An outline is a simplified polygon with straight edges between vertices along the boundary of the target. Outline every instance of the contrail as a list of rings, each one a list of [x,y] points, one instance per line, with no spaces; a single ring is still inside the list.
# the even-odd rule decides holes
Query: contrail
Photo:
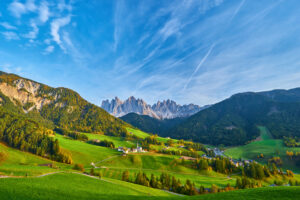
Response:
[[[237,8],[229,21],[229,25],[238,13],[242,6],[244,5],[245,1],[246,0],[242,0],[238,7]]]
[[[186,83],[183,89],[184,91],[188,85],[193,77],[198,71],[199,69],[206,60],[208,56],[209,56],[215,45],[215,43],[213,43],[210,48],[206,54],[202,59],[199,64],[198,64],[196,68]]]

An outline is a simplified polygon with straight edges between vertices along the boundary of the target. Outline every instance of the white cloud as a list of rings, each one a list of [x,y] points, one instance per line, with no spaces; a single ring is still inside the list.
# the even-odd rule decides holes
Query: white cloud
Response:
[[[39,29],[36,24],[36,23],[32,21],[30,25],[31,25],[32,29],[32,31],[31,31],[27,34],[24,35],[25,38],[34,39],[36,38],[39,31]]]
[[[35,0],[27,0],[26,4],[25,5],[25,6],[27,10],[32,12],[36,11],[37,7],[35,4]]]
[[[10,5],[9,3],[8,9],[15,17],[19,18],[24,14],[28,11],[27,10],[24,4],[21,3],[17,1],[12,2]]]
[[[11,30],[15,30],[18,29],[14,26],[13,26],[6,22],[2,22],[1,24],[0,22],[0,25],[7,29]]]
[[[66,10],[71,11],[72,10],[72,6],[68,4],[65,3],[65,0],[60,0],[60,1],[57,6],[60,11],[62,11]]]
[[[44,40],[45,44],[49,45],[51,42],[51,40],[50,39],[46,39]]]
[[[189,78],[185,85],[183,90],[185,90],[188,85],[192,79],[194,75],[198,72],[199,68],[201,67],[208,57],[212,51],[215,45],[216,44],[212,44],[208,51],[205,55],[201,60],[190,77]]]
[[[46,48],[44,53],[47,54],[52,53],[54,51],[54,47],[55,46],[51,45]]]
[[[63,50],[71,56],[75,62],[76,62],[82,66],[87,62],[85,60],[88,56],[89,58],[89,55],[81,51],[76,47],[76,42],[74,46],[74,43],[72,41],[68,32],[64,31],[62,35],[63,41]]]
[[[55,41],[63,50],[66,49],[62,46],[62,42],[61,41],[59,32],[60,28],[65,26],[69,24],[71,20],[70,14],[69,16],[62,18],[55,19],[55,20],[51,22],[51,34],[54,42]]]
[[[19,38],[19,37],[15,32],[7,31],[6,32],[2,32],[2,35],[8,40],[18,40]]]
[[[39,9],[39,18],[41,22],[46,23],[44,22],[48,21],[50,14],[48,6],[48,3],[44,1],[43,1],[40,6]]]
[[[162,34],[164,40],[165,40],[170,36],[174,34],[178,34],[181,28],[181,25],[179,21],[177,20],[179,19],[171,19],[171,20],[167,22],[164,26],[159,32],[161,34]]]
[[[9,3],[8,9],[16,18],[20,18],[23,14],[25,14],[29,12],[35,12],[37,10],[37,6],[35,5],[35,1],[33,0],[27,0],[25,4],[21,3],[17,0],[14,0],[10,5]]]

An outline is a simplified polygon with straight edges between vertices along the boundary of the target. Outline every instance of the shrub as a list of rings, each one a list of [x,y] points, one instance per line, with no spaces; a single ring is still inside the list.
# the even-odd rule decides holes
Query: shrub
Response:
[[[81,164],[75,164],[73,168],[75,170],[76,170],[84,172],[85,170],[83,165]]]

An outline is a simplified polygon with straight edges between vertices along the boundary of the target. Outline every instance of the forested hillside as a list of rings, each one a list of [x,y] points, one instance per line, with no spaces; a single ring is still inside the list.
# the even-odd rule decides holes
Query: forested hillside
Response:
[[[53,135],[53,131],[49,129],[44,127],[40,124],[23,116],[21,116],[5,110],[5,109],[0,107],[0,141],[4,142],[10,146],[21,150],[22,151],[30,152],[37,155],[61,162],[68,163],[72,163],[71,156],[62,150],[59,145],[58,140],[54,140],[51,136]]]
[[[17,75],[0,72],[0,99],[1,106],[12,112],[20,114],[25,114],[26,116],[42,123],[49,128],[53,128],[56,126],[72,130],[97,133],[104,133],[110,135],[124,135],[128,134],[124,127],[125,123],[121,120],[112,116],[101,108],[86,101],[78,93],[66,88],[53,88],[43,84],[17,76]]]
[[[255,139],[259,134],[258,130],[255,126],[259,125],[263,125],[267,127],[275,138],[281,138],[284,136],[300,136],[300,88],[289,90],[276,90],[268,92],[252,93],[254,92],[243,93],[237,94],[194,115],[175,127],[167,131],[163,136],[170,136],[185,139],[192,139],[199,142],[217,145],[219,144],[230,145],[237,145],[244,144],[250,140]]]
[[[166,131],[178,124],[184,121],[187,118],[181,118],[165,119],[161,120],[145,115],[141,115],[134,113],[130,113],[126,115],[119,118],[126,122],[138,128],[143,131],[150,133],[163,135],[165,132]]]

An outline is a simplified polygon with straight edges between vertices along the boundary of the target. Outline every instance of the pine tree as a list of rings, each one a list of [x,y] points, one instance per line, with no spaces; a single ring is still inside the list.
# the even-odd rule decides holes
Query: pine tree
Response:
[[[255,178],[256,178],[256,171],[255,167],[253,163],[251,163],[250,166],[250,177]]]
[[[237,178],[236,181],[236,188],[241,189],[242,187],[242,182],[240,178]]]
[[[262,166],[260,165],[256,165],[256,172],[257,178],[261,180],[262,179],[265,177],[264,171]]]

